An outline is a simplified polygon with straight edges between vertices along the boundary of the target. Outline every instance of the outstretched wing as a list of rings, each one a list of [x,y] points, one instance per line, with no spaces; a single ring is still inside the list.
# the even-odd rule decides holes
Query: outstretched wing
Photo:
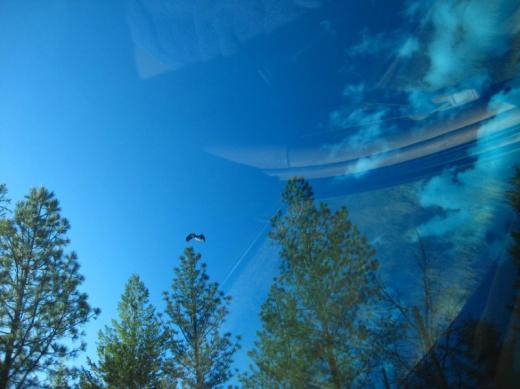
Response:
[[[187,235],[186,240],[186,242],[188,242],[193,239],[196,235],[193,233],[189,233],[191,234]]]
[[[199,237],[204,243],[206,242],[206,238],[205,238],[204,234],[200,234]]]

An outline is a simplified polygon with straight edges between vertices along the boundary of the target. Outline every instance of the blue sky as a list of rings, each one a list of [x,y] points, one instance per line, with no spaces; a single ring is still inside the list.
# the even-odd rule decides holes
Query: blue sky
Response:
[[[265,221],[278,209],[284,176],[308,173],[319,197],[352,207],[352,215],[375,244],[387,249],[385,267],[394,269],[390,254],[410,250],[395,238],[419,226],[441,246],[464,250],[473,227],[485,238],[493,230],[498,237],[489,245],[503,251],[504,225],[511,217],[501,198],[510,167],[518,158],[517,141],[518,70],[504,65],[516,51],[510,47],[519,6],[512,1],[442,2],[325,1],[314,0],[190,2],[147,1],[130,0],[105,2],[69,1],[2,1],[0,5],[0,180],[7,184],[12,199],[19,199],[33,186],[43,185],[55,192],[71,225],[71,247],[78,253],[92,305],[102,308],[102,316],[87,327],[88,354],[93,354],[97,330],[114,317],[123,286],[132,273],[138,273],[149,288],[153,302],[162,308],[160,293],[168,288],[188,231],[204,232],[209,242],[197,246],[208,265],[211,278],[222,283],[240,258],[244,258],[225,287],[242,302],[232,305],[232,327],[252,338],[255,320],[250,321],[276,270],[276,250],[265,241]],[[508,104],[508,134],[491,122],[484,129],[455,126],[443,136],[440,131],[468,109],[486,109],[500,103]],[[432,98],[474,89],[477,101],[436,113]],[[434,133],[454,142],[452,134],[469,139],[447,152],[427,135]],[[457,42],[451,41],[453,31],[466,31]],[[500,142],[489,145],[489,135],[497,134]],[[381,214],[388,218],[374,226],[373,219]],[[459,230],[456,243],[445,235]],[[509,93],[500,92],[505,84],[514,89]],[[389,205],[380,203],[387,197],[396,201]],[[365,107],[380,100],[387,105]],[[405,143],[415,137],[422,142]]]
[[[57,2],[41,3],[2,2],[0,16],[1,89],[0,98],[0,180],[8,185],[11,199],[20,199],[33,186],[43,185],[54,191],[61,202],[63,213],[71,222],[71,249],[77,250],[86,280],[84,288],[90,295],[92,304],[102,308],[102,316],[88,327],[89,353],[93,352],[97,330],[115,316],[117,302],[131,273],[138,272],[150,290],[153,301],[162,307],[160,293],[169,287],[177,259],[185,247],[184,238],[189,231],[201,231],[207,236],[208,243],[197,247],[208,262],[211,278],[221,282],[263,226],[263,221],[277,209],[279,196],[283,183],[262,173],[212,156],[203,151],[205,146],[220,140],[256,141],[266,134],[285,137],[285,129],[294,129],[307,121],[297,114],[313,104],[319,96],[306,93],[311,70],[297,64],[285,65],[290,58],[288,47],[295,51],[307,44],[312,32],[291,46],[297,34],[297,26],[291,26],[290,42],[280,43],[273,35],[244,45],[242,55],[215,58],[185,66],[152,78],[141,78],[135,63],[132,24],[126,3]],[[267,66],[291,66],[297,70],[288,81],[284,72],[272,70],[272,88],[258,75],[258,70]],[[315,30],[320,30],[320,18],[316,18]],[[323,88],[318,80],[311,80],[317,88]]]

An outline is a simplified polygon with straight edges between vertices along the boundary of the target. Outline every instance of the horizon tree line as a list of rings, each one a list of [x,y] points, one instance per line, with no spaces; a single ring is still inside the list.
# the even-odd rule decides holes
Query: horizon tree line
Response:
[[[495,359],[482,360],[482,350],[475,350],[472,342],[478,334],[486,333],[488,354],[500,352],[500,336],[491,324],[468,320],[447,325],[436,319],[441,313],[437,300],[445,286],[419,235],[418,276],[421,280],[422,298],[414,304],[406,303],[388,291],[379,279],[376,253],[366,238],[350,220],[346,206],[332,211],[325,202],[316,203],[312,187],[303,177],[289,180],[282,194],[283,210],[273,215],[269,237],[279,247],[280,269],[260,310],[261,324],[254,347],[248,352],[252,366],[237,377],[243,388],[336,388],[367,387],[379,384],[385,387],[463,387],[470,382],[492,385],[497,363]],[[118,318],[99,331],[95,362],[88,357],[86,366],[77,369],[68,362],[85,350],[83,327],[101,312],[88,304],[88,295],[79,291],[83,281],[76,253],[67,251],[69,223],[61,214],[58,202],[53,193],[44,188],[34,189],[11,210],[5,185],[0,185],[0,389],[40,387],[59,388],[222,388],[232,377],[233,356],[240,347],[240,338],[223,331],[230,300],[208,276],[206,265],[192,247],[186,247],[175,270],[170,290],[162,293],[166,306],[164,313],[157,311],[149,300],[149,291],[137,274],[133,274],[126,284],[118,306]],[[508,199],[518,213],[520,170],[516,169]],[[518,266],[518,232],[514,232],[512,254]],[[460,367],[466,369],[463,375],[456,373]],[[419,350],[420,360],[411,350]],[[518,317],[518,304],[512,311]]]
[[[170,291],[163,293],[166,304],[166,315],[158,314],[149,301],[149,292],[137,274],[132,275],[126,285],[118,307],[119,320],[112,320],[112,324],[99,332],[97,350],[98,362],[88,359],[88,369],[83,369],[80,375],[80,388],[176,388],[178,383],[183,387],[200,389],[220,387],[231,378],[232,356],[239,347],[239,337],[233,339],[231,332],[222,333],[222,325],[228,312],[230,297],[218,290],[218,284],[210,281],[206,271],[206,264],[201,261],[201,255],[195,252],[192,247],[187,247],[180,259],[180,265],[173,270],[175,274]]]
[[[17,388],[173,388],[179,383],[184,387],[202,388],[219,387],[229,380],[233,355],[239,347],[239,339],[220,330],[228,313],[229,297],[219,290],[217,283],[210,281],[200,255],[190,247],[186,248],[174,273],[171,290],[163,293],[167,305],[166,318],[150,304],[148,290],[137,274],[132,275],[126,285],[118,307],[119,318],[98,333],[97,362],[87,359],[87,366],[80,369],[69,366],[68,362],[85,350],[84,327],[90,320],[98,317],[100,310],[89,305],[87,294],[79,290],[85,278],[80,274],[77,256],[73,251],[67,253],[69,221],[61,216],[61,210],[54,194],[44,188],[32,189],[24,200],[18,202],[12,211],[5,184],[0,186],[0,389]]]

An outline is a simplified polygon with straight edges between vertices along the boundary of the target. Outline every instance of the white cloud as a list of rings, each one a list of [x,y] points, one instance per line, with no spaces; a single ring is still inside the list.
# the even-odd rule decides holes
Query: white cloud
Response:
[[[361,41],[357,44],[349,48],[346,52],[349,56],[365,56],[377,54],[381,54],[383,52],[395,47],[396,45],[396,35],[387,33],[379,33],[371,35],[365,28],[361,33]]]
[[[346,86],[343,90],[343,96],[347,97],[351,97],[355,99],[356,99],[360,98],[363,94],[365,92],[366,88],[364,83],[360,83],[356,84],[350,84]]]
[[[351,173],[354,177],[359,178],[365,175],[371,170],[375,169],[380,166],[380,164],[384,161],[384,157],[375,155],[367,157],[358,159],[353,166],[349,168],[345,173],[350,175]]]
[[[418,119],[425,119],[439,107],[434,102],[440,88],[447,96],[461,91],[472,91],[476,99],[480,99],[482,90],[489,85],[493,68],[510,48],[512,38],[520,29],[520,14],[518,1],[509,0],[446,0],[437,2],[419,1],[408,2],[404,14],[412,24],[419,25],[418,34],[410,36],[399,46],[392,42],[398,35],[393,33],[370,35],[363,30],[361,42],[347,51],[352,55],[378,54],[383,50],[395,49],[397,56],[404,60],[416,58],[427,66],[417,68],[420,87],[413,87],[407,91],[409,107],[402,109],[404,114],[415,113]],[[424,235],[442,235],[457,233],[474,235],[475,239],[481,239],[492,226],[504,206],[504,191],[517,153],[504,153],[505,147],[518,141],[506,129],[519,124],[518,110],[513,109],[483,123],[478,130],[475,146],[468,151],[468,155],[474,158],[474,162],[463,170],[448,169],[440,173],[425,184],[418,194],[422,207],[440,207],[444,212],[420,226]],[[344,108],[333,113],[330,118],[331,125],[344,128],[355,125],[366,124],[341,143],[330,148],[334,153],[339,147],[364,147],[368,144],[381,144],[384,151],[388,111],[383,110],[373,113],[367,113],[359,109],[348,110]],[[507,93],[499,92],[489,102],[488,109],[494,111],[500,102],[520,107],[520,88],[516,87]],[[368,169],[378,167],[378,157],[370,155],[359,160],[346,173],[353,173],[359,177]],[[362,101],[366,88],[349,85],[344,89],[347,97],[356,96],[355,102]]]
[[[461,81],[473,73],[477,73],[481,76],[488,76],[488,69],[491,60],[503,54],[508,48],[509,40],[518,27],[513,21],[508,18],[518,8],[518,2],[509,0],[477,0],[471,1],[453,0],[435,2],[424,23],[430,24],[432,31],[426,50],[426,54],[430,62],[429,68],[423,79],[433,88],[441,88],[449,86]]]
[[[419,50],[420,46],[418,39],[414,37],[409,37],[405,42],[399,49],[398,51],[398,55],[403,58],[409,58]]]
[[[504,197],[507,184],[518,155],[516,152],[504,153],[503,147],[507,146],[508,142],[520,142],[520,134],[516,133],[511,136],[507,130],[520,126],[520,110],[516,108],[496,117],[481,125],[478,131],[477,143],[469,150],[469,154],[477,159],[471,168],[460,172],[450,169],[431,179],[419,194],[421,205],[425,207],[436,206],[448,211],[446,215],[436,217],[421,226],[421,231],[427,235],[442,235],[450,233],[467,233],[471,230],[475,239],[482,239],[483,235],[493,227],[497,215],[504,206]],[[499,103],[505,103],[520,106],[520,89],[513,89],[507,95],[502,92],[497,93],[491,100],[488,106],[491,110]]]

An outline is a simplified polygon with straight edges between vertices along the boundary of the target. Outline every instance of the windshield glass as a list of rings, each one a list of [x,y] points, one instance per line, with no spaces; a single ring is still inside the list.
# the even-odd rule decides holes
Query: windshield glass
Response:
[[[514,387],[520,380],[520,222],[520,3],[514,0],[372,1],[295,0],[127,0],[101,1],[0,1],[0,388],[28,387],[201,388],[234,386],[259,388],[442,387]]]

